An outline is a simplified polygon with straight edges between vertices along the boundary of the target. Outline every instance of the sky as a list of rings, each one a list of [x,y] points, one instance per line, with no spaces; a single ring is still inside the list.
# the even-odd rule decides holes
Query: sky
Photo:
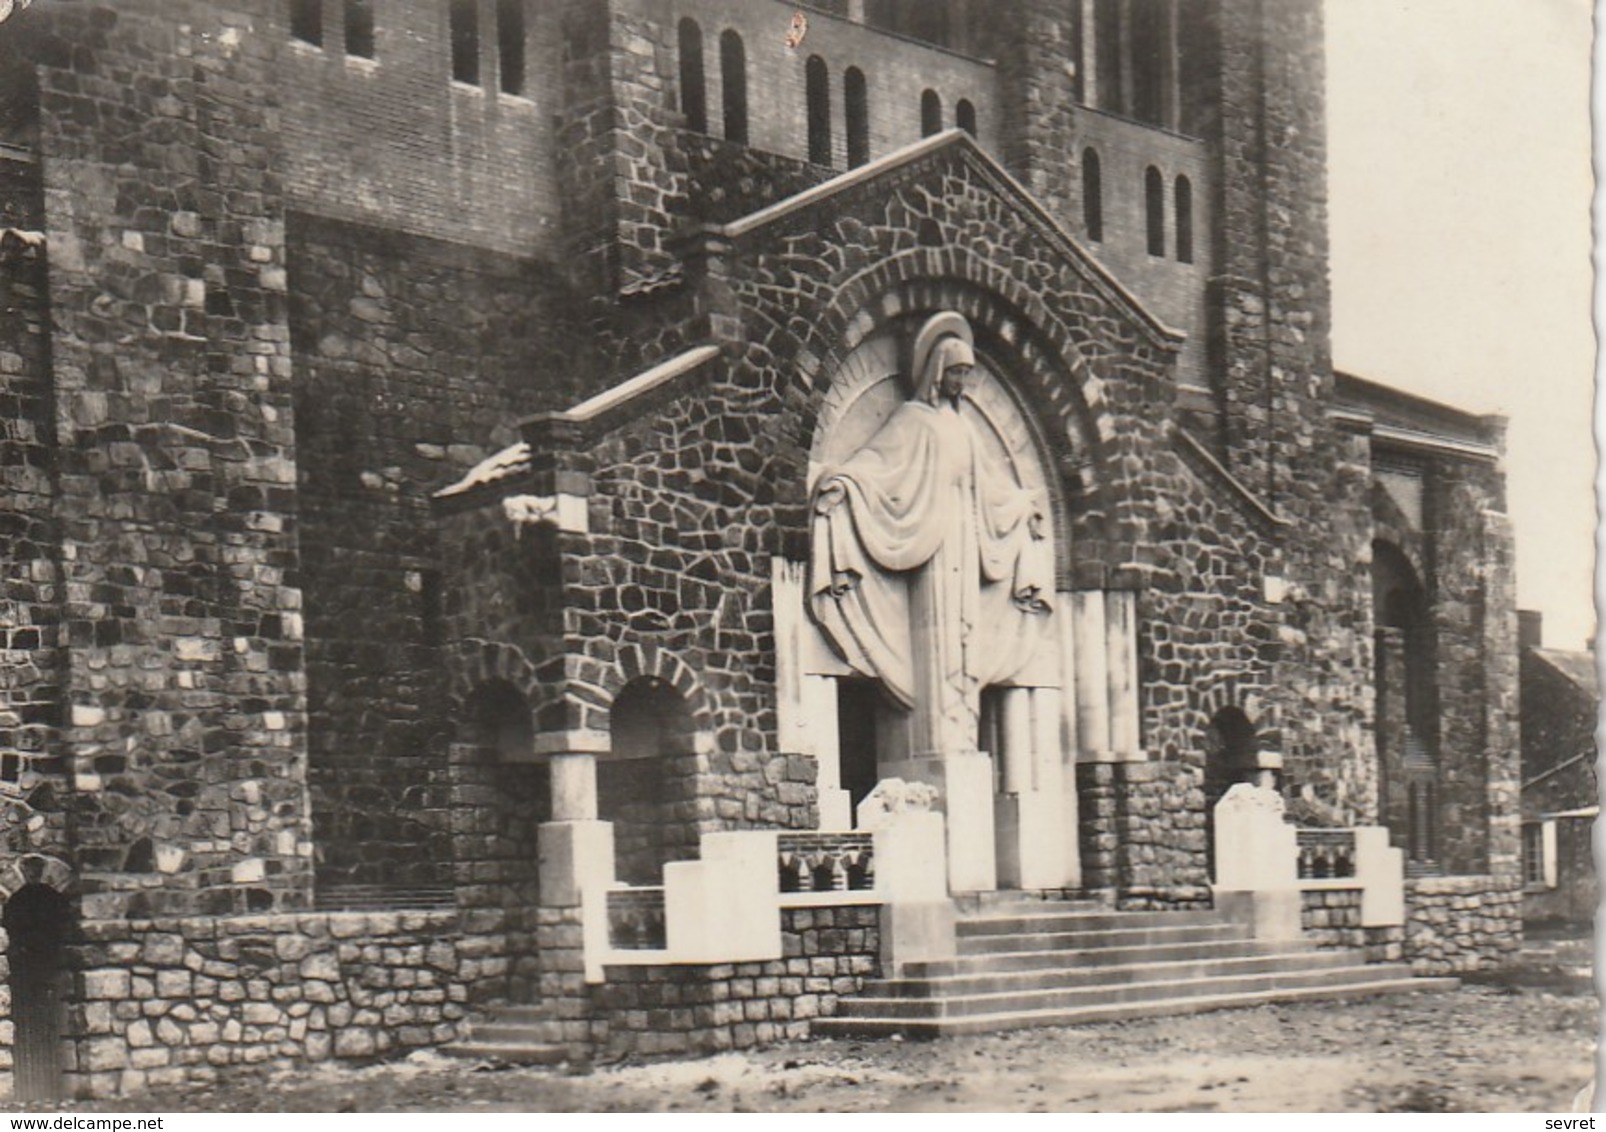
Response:
[[[1334,358],[1336,367],[1462,408],[1508,415],[1508,503],[1517,535],[1518,606],[1543,611],[1547,646],[1582,649],[1595,632],[1593,593],[1596,459],[1592,428],[1595,341],[1592,323],[1590,89],[1591,0],[1326,0],[1331,258],[1334,299]]]

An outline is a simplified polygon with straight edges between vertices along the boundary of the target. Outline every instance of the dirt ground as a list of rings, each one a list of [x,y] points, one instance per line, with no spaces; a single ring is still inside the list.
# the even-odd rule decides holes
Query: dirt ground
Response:
[[[1073,1111],[1469,1111],[1514,1112],[1567,1111],[1591,1077],[1599,1014],[1590,981],[1593,945],[1586,939],[1541,939],[1528,944],[1520,970],[1474,978],[1455,993],[1398,995],[1352,1003],[1312,1003],[1215,1012],[1199,1015],[919,1042],[834,1040],[792,1044],[692,1061],[599,1065],[585,1071],[504,1068],[417,1054],[403,1062],[358,1069],[325,1067],[267,1076],[237,1075],[215,1086],[95,1103],[94,1111],[680,1111],[684,1112]]]

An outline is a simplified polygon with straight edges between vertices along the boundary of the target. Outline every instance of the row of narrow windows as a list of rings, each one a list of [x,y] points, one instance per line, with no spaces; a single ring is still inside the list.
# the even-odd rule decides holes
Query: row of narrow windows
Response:
[[[1104,205],[1101,161],[1096,150],[1089,148],[1084,151],[1081,164],[1083,226],[1089,240],[1102,243],[1104,237]],[[1148,255],[1164,258],[1167,254],[1165,178],[1156,167],[1150,166],[1145,169],[1144,183],[1146,243]],[[1172,184],[1172,215],[1174,219],[1174,257],[1179,262],[1191,264],[1194,260],[1193,207],[1191,180],[1185,175],[1178,175]]]
[[[497,0],[495,7],[495,37],[498,60],[498,85],[501,92],[511,95],[524,95],[526,86],[525,55],[526,34],[524,0]],[[478,0],[451,0],[447,11],[453,81],[482,86],[480,14]],[[374,60],[377,54],[373,0],[340,0],[342,7],[343,50],[347,56]],[[320,48],[325,45],[325,0],[290,0],[290,32],[294,39]]]
[[[921,105],[922,137],[940,133],[944,128],[943,108],[940,95],[934,90],[928,89],[922,92]],[[955,125],[975,136],[977,132],[975,107],[969,100],[961,99],[955,103]]]
[[[745,46],[739,33],[727,28],[719,37],[723,138],[741,144],[749,144],[749,130]],[[808,161],[828,166],[834,163],[834,120],[829,67],[821,56],[811,55],[805,65]],[[681,102],[688,130],[709,133],[706,72],[701,27],[688,17],[678,24]],[[858,67],[844,69],[841,80],[848,167],[861,166],[870,160],[870,120],[866,77]],[[928,88],[921,95],[922,136],[929,136],[945,128],[941,95]],[[961,98],[954,104],[955,125],[974,134],[976,130],[976,112],[973,103]]]
[[[1075,76],[1076,98],[1081,103],[1149,124],[1186,131],[1192,127],[1179,90],[1182,71],[1190,64],[1185,55],[1187,45],[1205,42],[1203,5],[1180,0],[1094,0],[1090,8],[1091,26],[1083,27],[1084,11],[1080,2],[1072,5],[1075,41],[1083,45],[1082,59]]]

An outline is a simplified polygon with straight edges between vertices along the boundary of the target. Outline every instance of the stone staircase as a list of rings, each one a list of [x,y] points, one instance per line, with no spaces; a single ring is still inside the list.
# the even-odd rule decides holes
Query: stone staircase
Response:
[[[526,1065],[556,1065],[573,1059],[570,1050],[559,1039],[559,1024],[548,1007],[539,1005],[499,1005],[488,1008],[484,1017],[474,1021],[468,1039],[441,1047],[441,1052],[453,1057],[471,1060]]]
[[[957,927],[957,958],[904,964],[894,977],[870,981],[859,996],[840,999],[836,1016],[815,1021],[811,1031],[818,1036],[882,1036],[935,1037],[952,1034],[1074,1024],[1309,999],[1347,998],[1394,992],[1453,989],[1458,980],[1414,978],[1406,964],[1367,964],[1359,950],[1319,950],[1309,941],[1261,942],[1251,939],[1249,928],[1214,911],[1160,912],[1112,912],[1089,902],[1018,897],[993,898],[962,911]]]

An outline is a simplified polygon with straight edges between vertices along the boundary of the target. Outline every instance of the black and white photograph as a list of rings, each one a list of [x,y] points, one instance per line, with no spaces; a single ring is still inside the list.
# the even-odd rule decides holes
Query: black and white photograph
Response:
[[[1595,991],[1597,724],[1590,0],[0,0],[0,1110],[15,1114],[1592,1112],[1601,1006]]]

